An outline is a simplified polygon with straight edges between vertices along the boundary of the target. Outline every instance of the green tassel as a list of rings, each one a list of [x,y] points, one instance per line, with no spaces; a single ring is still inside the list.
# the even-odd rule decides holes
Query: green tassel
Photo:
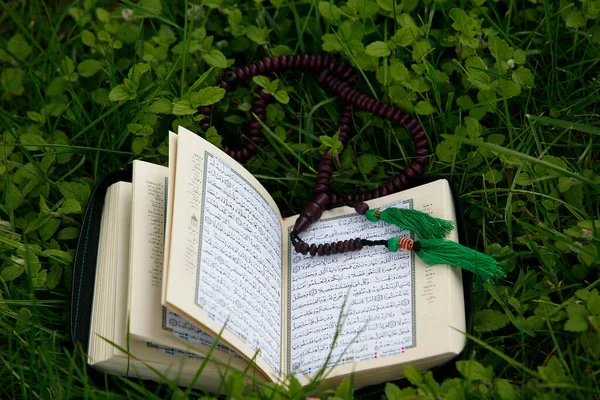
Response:
[[[420,239],[439,239],[443,238],[455,228],[453,222],[433,217],[426,213],[412,209],[388,208],[381,211],[379,215],[380,220],[396,225],[400,228],[414,232]],[[377,214],[377,210],[368,210],[365,215],[368,220],[374,222],[378,221]]]
[[[424,239],[414,242],[413,250],[418,257],[427,265],[433,265],[446,264],[473,272],[476,278],[481,281],[486,282],[496,277],[504,277],[505,273],[498,265],[497,261],[492,257],[462,245],[451,240],[443,239]],[[398,248],[398,238],[393,238],[388,240],[387,248],[391,251],[396,251]]]

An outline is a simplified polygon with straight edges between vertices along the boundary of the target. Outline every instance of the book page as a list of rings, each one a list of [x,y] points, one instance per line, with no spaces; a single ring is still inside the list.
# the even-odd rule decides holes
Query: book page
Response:
[[[282,370],[281,338],[282,334],[282,288],[283,248],[282,219],[272,198],[255,178],[224,153],[188,130],[180,128],[178,142],[173,225],[166,297],[166,304],[175,311],[217,333],[225,326],[222,338],[250,359],[257,353],[257,365],[275,379]]]
[[[189,322],[174,312],[163,307],[161,303],[161,296],[163,273],[163,257],[167,214],[169,168],[138,160],[133,163],[132,228],[132,242],[130,254],[130,295],[129,304],[130,334],[140,340],[149,341],[184,350],[192,350],[205,354],[213,344],[214,337],[202,329]],[[216,350],[225,354],[214,353],[213,357],[224,362],[230,361],[228,355],[241,359],[233,350],[223,344],[218,344]],[[239,363],[238,367],[243,367],[245,363]],[[186,340],[187,344],[180,341]]]
[[[332,346],[340,314],[345,300],[341,330],[327,366],[332,377],[372,368],[418,362],[425,359],[443,359],[442,355],[460,351],[464,345],[464,338],[451,327],[465,331],[465,322],[461,275],[460,270],[446,266],[425,266],[413,252],[389,252],[385,246],[366,247],[358,251],[321,257],[299,254],[288,244],[289,275],[287,284],[288,308],[288,364],[290,372],[301,376],[301,382],[306,382],[307,376],[315,373],[324,366]],[[323,213],[322,218],[299,236],[305,241],[316,244],[355,238],[378,240],[410,235],[396,226],[382,222],[371,223],[347,206]],[[367,202],[371,209],[393,206],[414,208],[456,222],[448,184],[444,179],[409,190]],[[296,216],[285,221],[287,231],[291,232]],[[457,241],[458,236],[455,229],[448,237]]]
[[[412,347],[416,342],[414,322],[414,259],[411,252],[383,252],[380,247],[366,247],[358,251],[319,257],[313,257],[294,252],[289,255],[291,270],[288,291],[290,308],[289,323],[290,369],[292,373],[310,374],[320,369],[326,363],[343,306],[344,310],[343,328],[332,352],[328,367],[339,363],[354,362],[401,353]],[[353,213],[322,218],[301,235],[307,243],[327,243],[360,237],[364,239],[375,240],[397,236],[410,236],[410,232],[400,232],[394,225],[369,223],[364,216]],[[386,205],[401,208],[411,208],[411,200],[394,202]]]

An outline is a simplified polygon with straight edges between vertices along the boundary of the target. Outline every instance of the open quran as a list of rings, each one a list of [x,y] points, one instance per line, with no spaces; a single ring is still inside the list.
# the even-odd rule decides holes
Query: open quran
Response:
[[[170,133],[168,167],[135,160],[130,181],[116,179],[91,197],[77,253],[73,292],[74,303],[73,334],[85,345],[89,364],[105,372],[156,380],[164,376],[186,386],[192,383],[217,392],[222,378],[236,369],[264,382],[284,382],[292,373],[305,385],[322,369],[327,369],[325,384],[334,384],[352,374],[355,388],[401,378],[404,366],[411,365],[424,370],[442,364],[459,354],[465,345],[466,317],[462,272],[447,265],[426,266],[410,252],[391,252],[382,247],[365,247],[360,251],[316,257],[295,252],[289,237],[296,217],[283,218],[275,202],[259,181],[225,153],[188,130],[179,127],[178,134]],[[310,244],[355,238],[378,239],[411,234],[392,225],[370,222],[347,206],[326,211],[301,237]],[[417,209],[456,223],[456,211],[448,181],[440,180],[367,202],[372,209],[392,206]],[[98,220],[97,248],[89,245],[93,220]],[[89,315],[81,316],[78,308],[90,300]],[[458,241],[456,229],[447,238]],[[201,375],[194,377],[204,362]],[[204,360],[212,348],[209,361]]]

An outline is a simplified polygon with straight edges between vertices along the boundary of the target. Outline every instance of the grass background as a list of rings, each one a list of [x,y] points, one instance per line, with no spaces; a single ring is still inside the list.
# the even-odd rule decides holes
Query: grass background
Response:
[[[201,2],[145,0],[140,3],[84,0],[47,2],[0,1],[0,128],[2,133],[0,235],[0,393],[2,398],[139,397],[197,397],[198,393],[183,392],[172,385],[153,387],[115,377],[91,380],[85,368],[85,360],[74,351],[68,337],[71,266],[83,209],[95,180],[137,158],[165,164],[167,130],[181,123],[216,143],[241,141],[255,84],[247,84],[224,98],[213,118],[216,130],[200,131],[195,104],[214,101],[203,89],[212,87],[231,65],[241,66],[271,54],[338,53],[359,70],[359,90],[383,101],[396,104],[419,116],[434,151],[426,173],[446,177],[458,185],[465,204],[471,244],[499,259],[508,276],[476,294],[475,345],[470,361],[456,362],[456,377],[445,379],[407,369],[408,381],[386,387],[387,398],[598,398],[600,362],[599,230],[598,122],[600,31],[598,24],[600,1],[421,1],[353,0],[346,2],[285,1],[243,2],[213,0]],[[291,73],[280,76],[278,89],[288,94],[289,103],[276,103],[268,108],[266,143],[246,166],[273,194],[285,215],[297,214],[309,200],[321,152],[340,150],[333,138],[341,104],[319,88],[311,74]],[[412,145],[406,132],[375,117],[358,112],[355,119],[356,137],[339,153],[333,187],[341,193],[372,189],[409,163]],[[242,391],[249,398],[301,398],[319,391],[292,386],[269,393],[252,387]],[[230,396],[242,397],[238,380],[223,381]],[[334,393],[318,394],[349,399],[353,393],[345,383]]]

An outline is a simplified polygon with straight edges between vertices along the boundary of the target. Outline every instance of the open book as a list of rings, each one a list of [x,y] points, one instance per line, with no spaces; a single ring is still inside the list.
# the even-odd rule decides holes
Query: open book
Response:
[[[88,349],[89,364],[108,372],[158,380],[161,373],[183,385],[189,385],[210,348],[215,347],[199,378],[193,382],[217,392],[221,376],[237,369],[266,382],[284,382],[292,373],[305,385],[322,367],[327,369],[326,383],[334,384],[352,373],[355,388],[400,378],[407,364],[424,370],[444,363],[459,354],[465,345],[465,308],[461,270],[446,266],[426,266],[410,252],[390,252],[382,246],[364,248],[360,251],[317,257],[295,253],[289,238],[296,216],[284,219],[271,196],[250,173],[219,149],[188,130],[179,127],[178,134],[170,133],[169,168],[135,160],[132,183],[117,182],[108,189],[102,217]],[[380,239],[411,234],[389,224],[369,222],[350,208],[342,207],[328,211],[301,236],[307,243],[322,243],[353,238]],[[367,202],[371,208],[407,207],[425,211],[435,216],[456,222],[455,210],[448,181],[440,180]],[[458,241],[456,230],[448,238]]]

